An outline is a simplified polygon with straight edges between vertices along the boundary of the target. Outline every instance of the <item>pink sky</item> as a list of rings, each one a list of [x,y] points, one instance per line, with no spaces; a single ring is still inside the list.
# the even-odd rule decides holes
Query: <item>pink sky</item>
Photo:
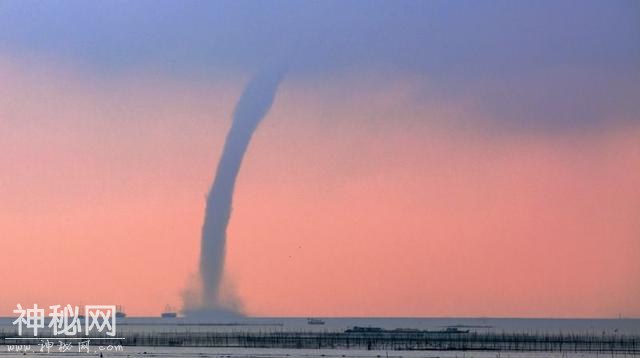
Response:
[[[363,71],[344,78],[330,78],[317,87],[298,81],[285,81],[270,114],[256,133],[240,174],[229,232],[227,284],[241,298],[247,314],[298,316],[470,316],[587,317],[640,316],[640,126],[612,118],[607,128],[550,134],[491,130],[496,124],[473,104],[478,100],[468,95],[424,102],[410,76],[390,79]],[[181,81],[148,73],[133,77],[101,78],[71,67],[55,68],[0,57],[0,169],[0,229],[3,247],[0,253],[3,293],[0,297],[0,315],[9,315],[16,304],[122,304],[131,315],[157,315],[166,304],[181,306],[181,292],[197,269],[204,202],[236,101],[246,80],[228,76],[217,82]]]

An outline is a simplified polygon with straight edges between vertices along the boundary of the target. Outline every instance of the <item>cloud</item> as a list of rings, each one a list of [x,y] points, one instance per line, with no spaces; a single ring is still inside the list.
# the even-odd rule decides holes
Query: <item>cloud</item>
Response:
[[[305,80],[307,86],[313,86],[327,76],[355,72],[366,69],[395,76],[411,75],[428,86],[433,94],[445,96],[460,94],[469,96],[505,128],[516,130],[557,130],[596,128],[608,125],[609,111],[625,111],[626,121],[638,121],[640,56],[640,12],[635,1],[528,1],[522,2],[500,1],[485,2],[469,1],[334,1],[312,2],[285,1],[271,2],[234,1],[166,1],[108,2],[69,0],[61,2],[7,1],[0,3],[0,52],[12,56],[27,55],[55,59],[62,57],[93,67],[96,72],[134,72],[151,67],[179,77],[203,76],[215,81],[220,72],[253,73],[267,62],[287,58],[291,65],[290,77]]]

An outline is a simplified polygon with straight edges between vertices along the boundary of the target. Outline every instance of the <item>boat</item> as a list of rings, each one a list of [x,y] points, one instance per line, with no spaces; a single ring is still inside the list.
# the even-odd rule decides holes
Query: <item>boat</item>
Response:
[[[307,324],[312,325],[324,325],[325,323],[326,322],[318,318],[308,318],[307,320]]]
[[[456,334],[462,334],[471,332],[468,329],[464,330],[459,329],[455,327],[448,327],[442,330],[422,330],[411,328],[407,328],[385,329],[378,327],[365,327],[355,326],[351,328],[344,331],[346,333],[371,334],[401,334],[424,335],[433,335]]]
[[[410,334],[415,333],[421,333],[421,330],[413,328],[398,328],[391,330],[388,332],[397,333],[406,333]]]
[[[126,312],[125,314],[124,307],[119,305],[117,306],[116,307],[116,318],[125,318],[126,316]]]
[[[166,305],[164,311],[161,313],[161,317],[164,318],[176,318],[177,316],[177,314],[176,309],[169,305]]]
[[[463,330],[460,329],[456,327],[447,327],[444,331],[444,333],[469,333],[470,331],[469,329]]]
[[[76,306],[76,307],[78,310],[77,318],[81,320],[83,320],[85,319],[86,307],[81,302],[80,306]]]
[[[378,327],[367,327],[353,326],[355,327],[345,330],[345,333],[383,333],[386,331],[382,328]]]

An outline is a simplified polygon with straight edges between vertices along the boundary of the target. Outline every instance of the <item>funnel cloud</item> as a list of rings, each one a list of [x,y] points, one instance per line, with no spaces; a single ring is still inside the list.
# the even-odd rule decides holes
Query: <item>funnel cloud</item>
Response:
[[[201,296],[199,312],[220,315],[232,315],[237,314],[237,304],[232,303],[230,309],[223,301],[220,291],[225,259],[227,228],[231,214],[234,188],[241,164],[253,134],[261,121],[267,114],[271,107],[284,72],[280,70],[272,70],[258,73],[246,86],[235,108],[231,127],[227,135],[222,154],[219,161],[214,181],[207,198],[204,222],[202,232],[200,264]]]

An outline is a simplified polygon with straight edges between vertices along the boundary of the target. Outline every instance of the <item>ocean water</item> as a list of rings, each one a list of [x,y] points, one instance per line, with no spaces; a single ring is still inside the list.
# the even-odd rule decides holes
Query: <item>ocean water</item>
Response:
[[[520,333],[607,334],[640,336],[640,319],[529,319],[507,318],[320,318],[325,321],[325,325],[309,325],[306,318],[245,318],[223,321],[183,318],[130,317],[116,320],[118,336],[130,333],[182,332],[271,332],[275,331],[288,332],[302,332],[315,331],[340,332],[355,326],[391,329],[398,328],[411,328],[425,330],[441,330],[450,327],[455,327],[473,332]],[[639,355],[617,353],[529,352],[417,351],[380,351],[325,349],[320,350],[306,349],[268,349],[212,348],[152,347],[124,346],[120,350],[113,348],[94,346],[88,355],[153,357],[206,357],[235,358],[256,357],[260,358],[285,357],[359,358],[476,357],[482,358],[495,357],[610,357],[614,356],[627,357]],[[26,355],[82,356],[88,353],[78,351],[77,347],[65,353],[59,353],[54,346],[49,354],[39,352],[40,346],[34,345]],[[0,332],[5,336],[10,337],[15,334],[15,327],[12,323],[14,318],[0,318]],[[9,352],[7,346],[0,345],[0,357],[23,357],[23,353]]]
[[[556,319],[502,318],[321,318],[325,325],[309,325],[306,318],[247,318],[224,321],[203,320],[182,318],[169,319],[151,318],[127,318],[118,320],[119,330],[170,331],[182,330],[215,331],[319,331],[340,332],[355,326],[368,327],[378,327],[387,329],[404,328],[427,330],[440,330],[452,327],[482,333],[486,332],[529,333],[560,333],[619,334],[640,335],[640,319]]]
[[[482,333],[488,332],[527,333],[566,333],[613,334],[640,335],[640,319],[542,319],[520,318],[346,318],[319,317],[326,323],[322,325],[311,325],[307,323],[307,318],[249,317],[230,320],[219,320],[187,318],[134,317],[118,318],[117,323],[118,331],[154,332],[165,331],[169,332],[180,331],[290,331],[315,331],[340,332],[355,326],[368,327],[378,327],[387,329],[404,328],[427,330],[439,330],[451,327]],[[15,327],[12,323],[15,318],[0,317],[0,331],[12,331]]]
[[[105,347],[92,346],[89,353],[79,352],[75,349],[64,353],[57,352],[55,348],[49,353],[39,351],[39,347],[33,347],[32,351],[25,353],[8,352],[4,347],[0,346],[0,357],[15,358],[32,356],[45,357],[49,356],[56,357],[81,357],[86,356],[97,357],[102,353],[102,357],[161,357],[165,358],[182,357],[221,358],[600,358],[613,357],[624,358],[638,356],[633,354],[615,353],[531,352],[484,352],[468,351],[464,352],[456,351],[381,351],[349,350],[271,349],[219,348],[150,347],[122,347],[122,350],[109,350]]]

